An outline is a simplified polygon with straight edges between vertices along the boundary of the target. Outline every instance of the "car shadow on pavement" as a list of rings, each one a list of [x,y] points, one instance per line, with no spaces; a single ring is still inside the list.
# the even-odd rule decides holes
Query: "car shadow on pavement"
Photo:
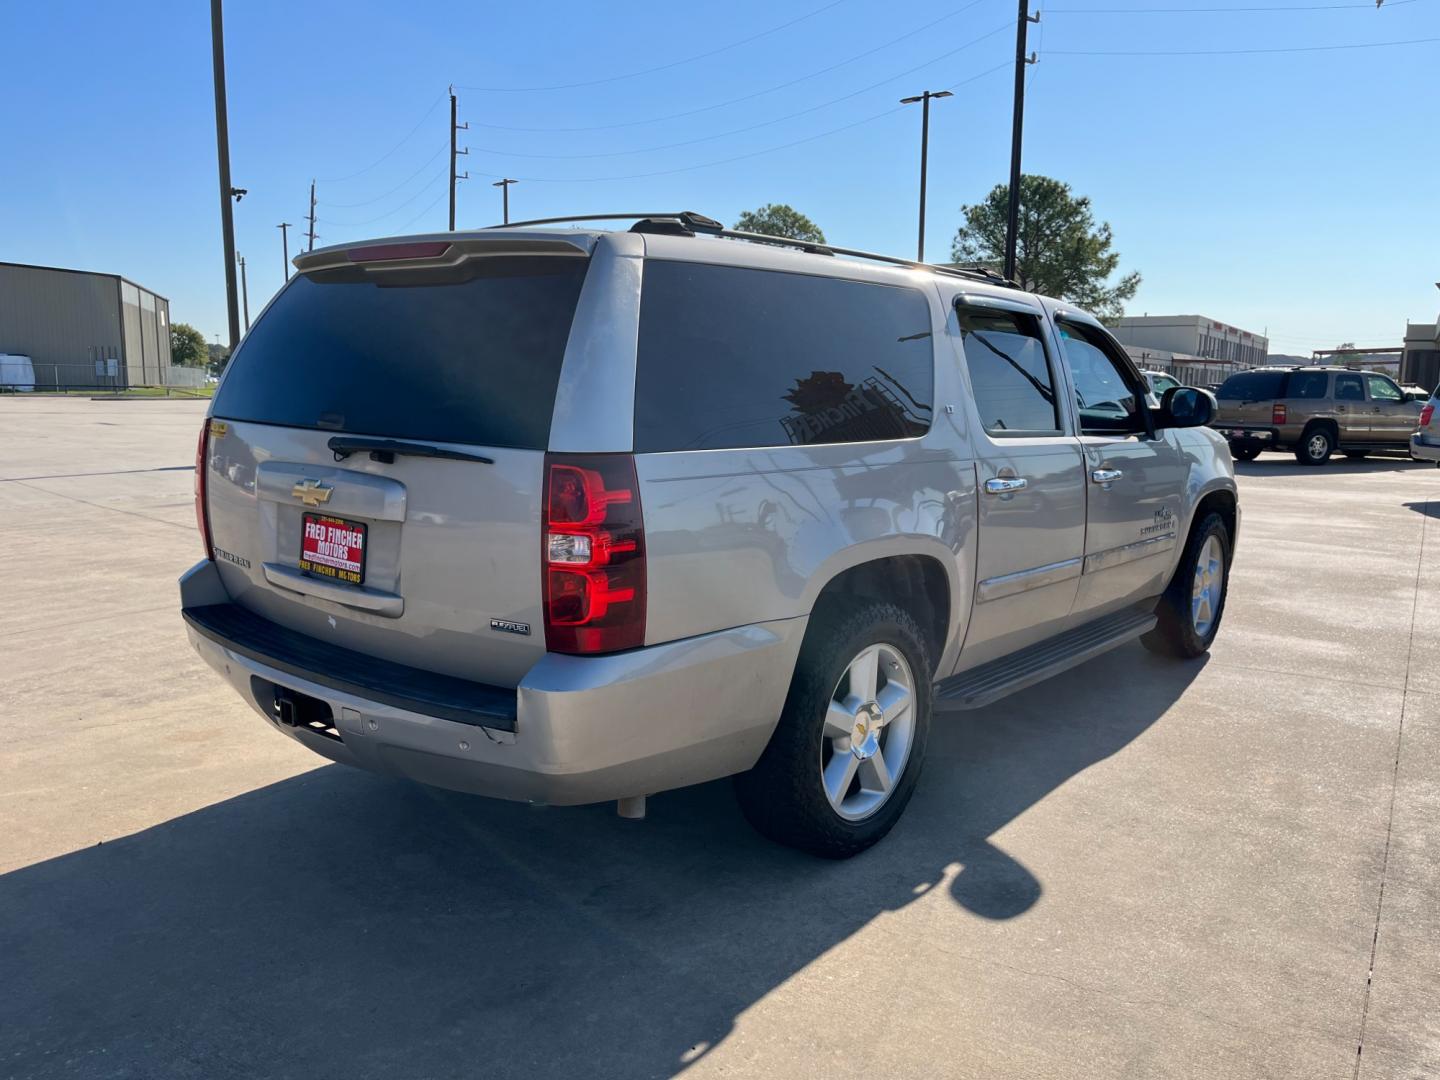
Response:
[[[1235,470],[1238,475],[1250,475],[1270,477],[1289,476],[1323,477],[1327,475],[1346,474],[1384,473],[1436,467],[1433,463],[1417,461],[1407,456],[1390,456],[1372,455],[1360,460],[1348,460],[1337,454],[1321,466],[1301,465],[1291,454],[1265,453],[1250,462],[1235,461]]]
[[[847,863],[818,860],[765,842],[746,827],[725,781],[652,798],[646,822],[621,821],[609,807],[543,809],[453,794],[329,765],[128,836],[0,876],[0,948],[7,992],[0,996],[0,1056],[5,1074],[30,1076],[567,1077],[672,1076],[727,1038],[740,1014],[882,913],[902,908],[948,881],[949,898],[977,917],[1004,920],[1030,909],[1041,897],[1045,867],[1023,867],[989,838],[1072,777],[1125,747],[1165,713],[1204,664],[1160,661],[1134,644],[983,711],[937,714],[926,771],[908,812],[886,842]],[[1079,902],[1059,880],[1044,887],[1049,903]]]

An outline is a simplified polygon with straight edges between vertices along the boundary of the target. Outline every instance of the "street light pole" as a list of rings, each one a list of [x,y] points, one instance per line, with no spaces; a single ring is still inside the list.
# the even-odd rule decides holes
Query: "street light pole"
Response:
[[[224,60],[222,0],[211,0],[212,55],[222,234],[225,264],[229,342],[231,349],[235,347],[240,335],[236,283],[234,232],[231,200],[233,193],[230,170]]]
[[[242,255],[237,255],[239,268],[244,307],[244,319],[246,333],[250,328],[250,319],[248,309],[248,288],[245,259]]]
[[[508,199],[508,187],[519,181],[509,178],[504,178],[491,184],[502,189],[503,207],[503,224],[509,224]]]
[[[1039,12],[1032,17],[1028,12],[1028,0],[1019,0],[1018,8],[1011,158],[1006,236],[1003,269],[1003,276],[1015,280],[1017,265],[1017,245],[1021,180],[1021,158],[1024,104],[1025,72],[1027,65],[1035,63],[1037,58],[1033,52],[1028,59],[1025,54],[1029,22],[1040,22]]]
[[[290,261],[288,255],[288,228],[293,227],[291,223],[283,222],[276,226],[282,231],[282,249],[284,268],[284,275],[287,283],[290,277]]]
[[[925,225],[928,160],[928,135],[930,100],[954,96],[948,90],[937,92],[926,90],[920,95],[901,99],[901,104],[922,103],[922,129],[919,194],[919,211],[917,261],[924,262]]]

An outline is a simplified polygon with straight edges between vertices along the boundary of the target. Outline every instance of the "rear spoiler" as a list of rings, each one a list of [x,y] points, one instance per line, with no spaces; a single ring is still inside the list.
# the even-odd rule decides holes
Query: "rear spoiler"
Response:
[[[328,247],[298,254],[291,262],[299,273],[356,266],[377,270],[453,266],[471,258],[498,256],[582,256],[590,254],[596,241],[595,234],[578,233],[572,237],[552,233],[497,233],[487,235],[461,234],[429,234],[364,241]]]

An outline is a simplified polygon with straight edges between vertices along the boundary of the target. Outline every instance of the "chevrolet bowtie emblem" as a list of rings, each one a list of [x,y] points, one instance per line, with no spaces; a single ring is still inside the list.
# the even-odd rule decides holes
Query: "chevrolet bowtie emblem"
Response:
[[[291,494],[295,497],[301,499],[307,506],[316,507],[327,502],[333,491],[332,487],[318,480],[307,478],[293,487]]]

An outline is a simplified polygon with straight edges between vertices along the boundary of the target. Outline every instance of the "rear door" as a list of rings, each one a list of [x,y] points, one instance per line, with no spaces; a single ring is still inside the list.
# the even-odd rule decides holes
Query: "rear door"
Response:
[[[1051,635],[1070,614],[1082,568],[1084,541],[1085,483],[1083,455],[1059,400],[1064,381],[1058,376],[1058,358],[1051,354],[1042,311],[1019,301],[967,294],[955,299],[965,369],[971,389],[979,490],[979,523],[975,602],[963,649],[967,668]]]
[[[544,650],[539,559],[543,465],[567,339],[589,264],[584,247],[561,243],[553,253],[473,255],[440,244],[418,258],[396,257],[396,248],[366,251],[298,274],[277,297],[240,345],[213,402],[208,464],[209,522],[219,570],[233,601],[281,625],[356,651],[422,668],[501,685],[514,685]]]
[[[1334,375],[1333,392],[1334,412],[1339,428],[1341,441],[1369,441],[1373,436],[1371,420],[1369,413],[1371,406],[1366,398],[1362,375],[1354,372],[1341,372]]]
[[[1394,381],[1381,374],[1368,373],[1364,376],[1369,404],[1370,437],[1372,441],[1408,445],[1409,437],[1417,429],[1420,403],[1405,400],[1405,395]]]

